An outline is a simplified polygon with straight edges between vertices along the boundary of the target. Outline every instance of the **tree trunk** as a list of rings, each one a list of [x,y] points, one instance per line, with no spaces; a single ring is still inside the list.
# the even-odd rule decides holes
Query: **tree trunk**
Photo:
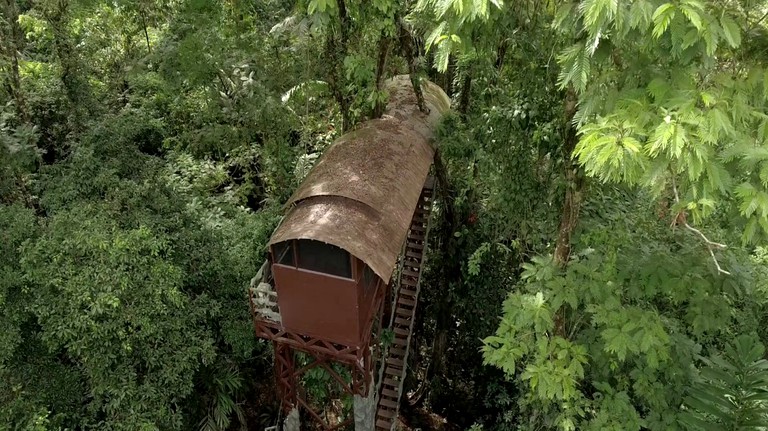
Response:
[[[74,122],[76,131],[81,128],[83,115],[82,110],[89,107],[86,101],[89,97],[88,82],[81,77],[80,64],[77,54],[70,38],[67,17],[69,10],[69,0],[58,0],[52,10],[44,12],[45,17],[49,24],[54,36],[54,49],[61,66],[61,73],[60,78],[74,114]]]
[[[501,73],[504,63],[506,55],[508,48],[508,38],[504,38],[499,44],[497,48],[497,55],[494,67],[499,74]]]
[[[573,152],[578,141],[576,130],[573,121],[577,108],[577,97],[573,88],[569,87],[566,93],[565,102],[565,134],[563,146],[563,154],[566,184],[565,196],[559,226],[554,258],[556,264],[563,269],[567,265],[571,250],[571,237],[577,225],[582,198],[584,178],[581,169],[573,159]]]
[[[350,23],[350,19],[347,13],[345,0],[337,0],[339,19],[339,36],[337,37],[333,31],[329,31],[326,41],[325,51],[325,57],[329,59],[327,73],[328,81],[331,92],[339,107],[342,118],[341,133],[346,132],[351,126],[351,119],[350,108],[351,102],[350,97],[346,94],[343,69],[344,60],[347,54]]]
[[[577,97],[572,86],[568,87],[565,99],[565,133],[563,147],[563,158],[565,182],[565,194],[558,231],[556,246],[554,254],[554,263],[561,269],[565,269],[568,264],[571,251],[571,238],[578,222],[579,212],[583,197],[584,176],[582,171],[573,158],[573,152],[578,141],[576,130],[573,121],[577,108]],[[559,337],[568,338],[568,320],[566,316],[568,307],[563,305],[555,315],[555,332]]]
[[[381,91],[390,50],[391,44],[391,39],[383,34],[379,38],[378,47],[377,65],[376,74],[376,87],[377,91]],[[379,99],[376,104],[372,118],[380,118],[383,114],[386,105],[383,101]]]
[[[425,104],[420,82],[420,78],[418,75],[418,66],[417,57],[413,43],[413,37],[410,32],[406,27],[401,18],[396,20],[402,54],[406,60],[408,65],[410,78],[417,97],[417,103],[420,111],[427,113],[428,109]]]
[[[471,72],[468,71],[465,76],[462,84],[461,93],[458,110],[462,116],[466,116],[468,112],[471,100],[471,96],[472,78]]]
[[[148,54],[151,54],[151,47],[150,40],[148,35],[148,31],[145,14],[142,8],[140,11],[142,22],[143,31],[145,38],[146,43],[148,52]]]
[[[18,22],[19,16],[19,11],[15,0],[2,0],[2,11],[7,23],[7,28],[3,35],[3,39],[0,43],[8,58],[10,65],[10,69],[8,72],[8,80],[6,84],[9,92],[14,101],[18,117],[23,122],[29,122],[29,117],[26,107],[26,103],[21,86],[19,67],[19,52],[23,45],[23,33]]]

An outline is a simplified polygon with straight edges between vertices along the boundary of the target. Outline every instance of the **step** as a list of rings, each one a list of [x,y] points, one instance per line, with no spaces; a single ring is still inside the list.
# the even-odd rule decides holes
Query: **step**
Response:
[[[407,250],[405,256],[406,254],[406,257],[415,259],[420,262],[423,257],[423,254],[424,253]]]
[[[392,425],[390,421],[384,419],[380,419],[376,421],[376,427],[387,431],[391,429],[391,425]]]
[[[387,397],[394,399],[397,399],[398,397],[399,396],[397,391],[385,388],[383,389],[382,390],[382,397],[386,396]]]
[[[400,283],[401,281],[401,285],[409,286],[414,287],[414,288],[418,286],[418,282],[409,278],[401,278]]]
[[[409,241],[415,241],[424,242],[425,238],[425,236],[423,235],[413,234],[409,234],[407,237]]]
[[[414,271],[403,268],[403,269],[401,273],[404,275],[417,278],[421,274],[418,272]]]
[[[391,357],[389,358],[388,358],[386,362],[387,364],[396,368],[401,369],[405,366],[405,362],[401,359]]]
[[[395,410],[385,409],[380,408],[379,410],[378,408],[377,416],[387,419],[391,419],[395,417],[397,413]]]
[[[421,244],[410,241],[407,242],[407,247],[412,249],[420,251],[424,249],[424,244]]]
[[[405,319],[405,320],[412,319],[414,314],[413,311],[415,310],[411,309],[408,309],[410,310],[404,310],[404,312],[401,312],[395,313],[395,317]]]
[[[383,381],[383,385],[389,386],[393,388],[399,388],[399,382],[395,381],[394,379],[388,378],[384,378]]]
[[[410,307],[415,307],[416,303],[415,301],[407,299],[403,297],[399,297],[398,300],[398,304],[401,304]]]
[[[400,317],[407,318],[412,318],[414,314],[414,312],[413,308],[397,308],[395,312],[395,315]]]
[[[400,325],[404,326],[408,326],[411,324],[412,320],[399,317],[397,317],[394,319],[394,323]]]
[[[397,354],[393,353],[390,349],[390,353],[389,357],[395,358],[402,359],[404,360],[405,358],[404,354]],[[403,349],[399,349],[397,350],[401,350]]]
[[[405,347],[407,344],[407,338],[401,338],[397,337],[392,341],[392,345],[399,347]]]
[[[399,295],[404,296],[408,299],[415,299],[417,295],[416,289],[406,285],[407,286],[401,286],[401,289],[397,292],[399,292]],[[404,282],[408,279],[403,279]]]
[[[407,270],[414,272],[418,272],[421,265],[420,262],[415,261],[411,259],[404,259],[402,263],[402,269]]]
[[[400,328],[393,328],[392,331],[396,334],[404,336],[402,337],[407,337],[410,332],[410,328],[406,329]]]
[[[405,349],[401,349],[392,347],[389,351],[391,355],[393,355],[399,357],[404,357],[406,352]]]
[[[426,228],[424,225],[418,224],[412,224],[409,228],[413,231],[420,232],[426,232]]]
[[[397,404],[397,400],[392,400],[385,398],[381,398],[378,403],[385,407],[388,407],[392,409],[397,409],[398,405]]]
[[[386,419],[390,419],[394,418],[397,413],[397,409],[394,409],[390,407],[381,406],[383,407],[379,407],[379,409],[376,413],[376,416],[386,420]]]

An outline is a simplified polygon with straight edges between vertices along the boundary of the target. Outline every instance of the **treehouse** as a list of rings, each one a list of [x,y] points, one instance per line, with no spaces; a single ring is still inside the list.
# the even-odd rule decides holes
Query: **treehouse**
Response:
[[[269,258],[252,282],[251,305],[257,336],[275,341],[277,375],[284,406],[305,405],[297,394],[297,378],[308,367],[294,367],[292,350],[312,354],[320,366],[333,361],[352,366],[350,393],[372,401],[374,356],[383,364],[384,356],[374,341],[383,326],[391,327],[395,334],[394,346],[402,346],[400,357],[390,358],[399,368],[392,373],[404,373],[404,363],[418,295],[418,283],[426,238],[432,186],[429,173],[433,161],[432,130],[449,106],[448,98],[435,84],[423,85],[427,113],[420,112],[409,77],[401,76],[388,81],[389,103],[384,117],[366,122],[336,140],[323,154],[287,203],[285,215],[269,240]],[[348,383],[330,368],[325,368],[344,385]],[[396,415],[396,409],[384,414],[390,419]],[[389,383],[398,390],[396,379],[392,378]],[[372,417],[369,425],[358,429],[373,429]]]

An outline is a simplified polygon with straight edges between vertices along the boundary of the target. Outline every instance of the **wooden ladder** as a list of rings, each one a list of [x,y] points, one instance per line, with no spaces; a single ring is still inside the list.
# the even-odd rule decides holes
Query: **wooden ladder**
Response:
[[[407,367],[409,348],[418,300],[422,267],[427,238],[433,191],[434,179],[428,178],[422,190],[418,204],[413,216],[402,257],[402,266],[395,298],[390,328],[394,334],[393,342],[388,350],[381,379],[375,424],[376,431],[392,431],[396,423]]]

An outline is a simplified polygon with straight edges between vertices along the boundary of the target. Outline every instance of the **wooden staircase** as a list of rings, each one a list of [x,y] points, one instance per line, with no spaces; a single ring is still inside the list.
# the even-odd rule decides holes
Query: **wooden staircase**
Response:
[[[389,328],[393,331],[394,337],[385,359],[383,373],[381,377],[375,423],[375,431],[392,431],[396,423],[407,367],[410,341],[414,322],[420,287],[420,278],[427,238],[434,183],[429,177],[422,190],[418,204],[413,216],[402,257],[402,266],[394,298],[394,305]]]

